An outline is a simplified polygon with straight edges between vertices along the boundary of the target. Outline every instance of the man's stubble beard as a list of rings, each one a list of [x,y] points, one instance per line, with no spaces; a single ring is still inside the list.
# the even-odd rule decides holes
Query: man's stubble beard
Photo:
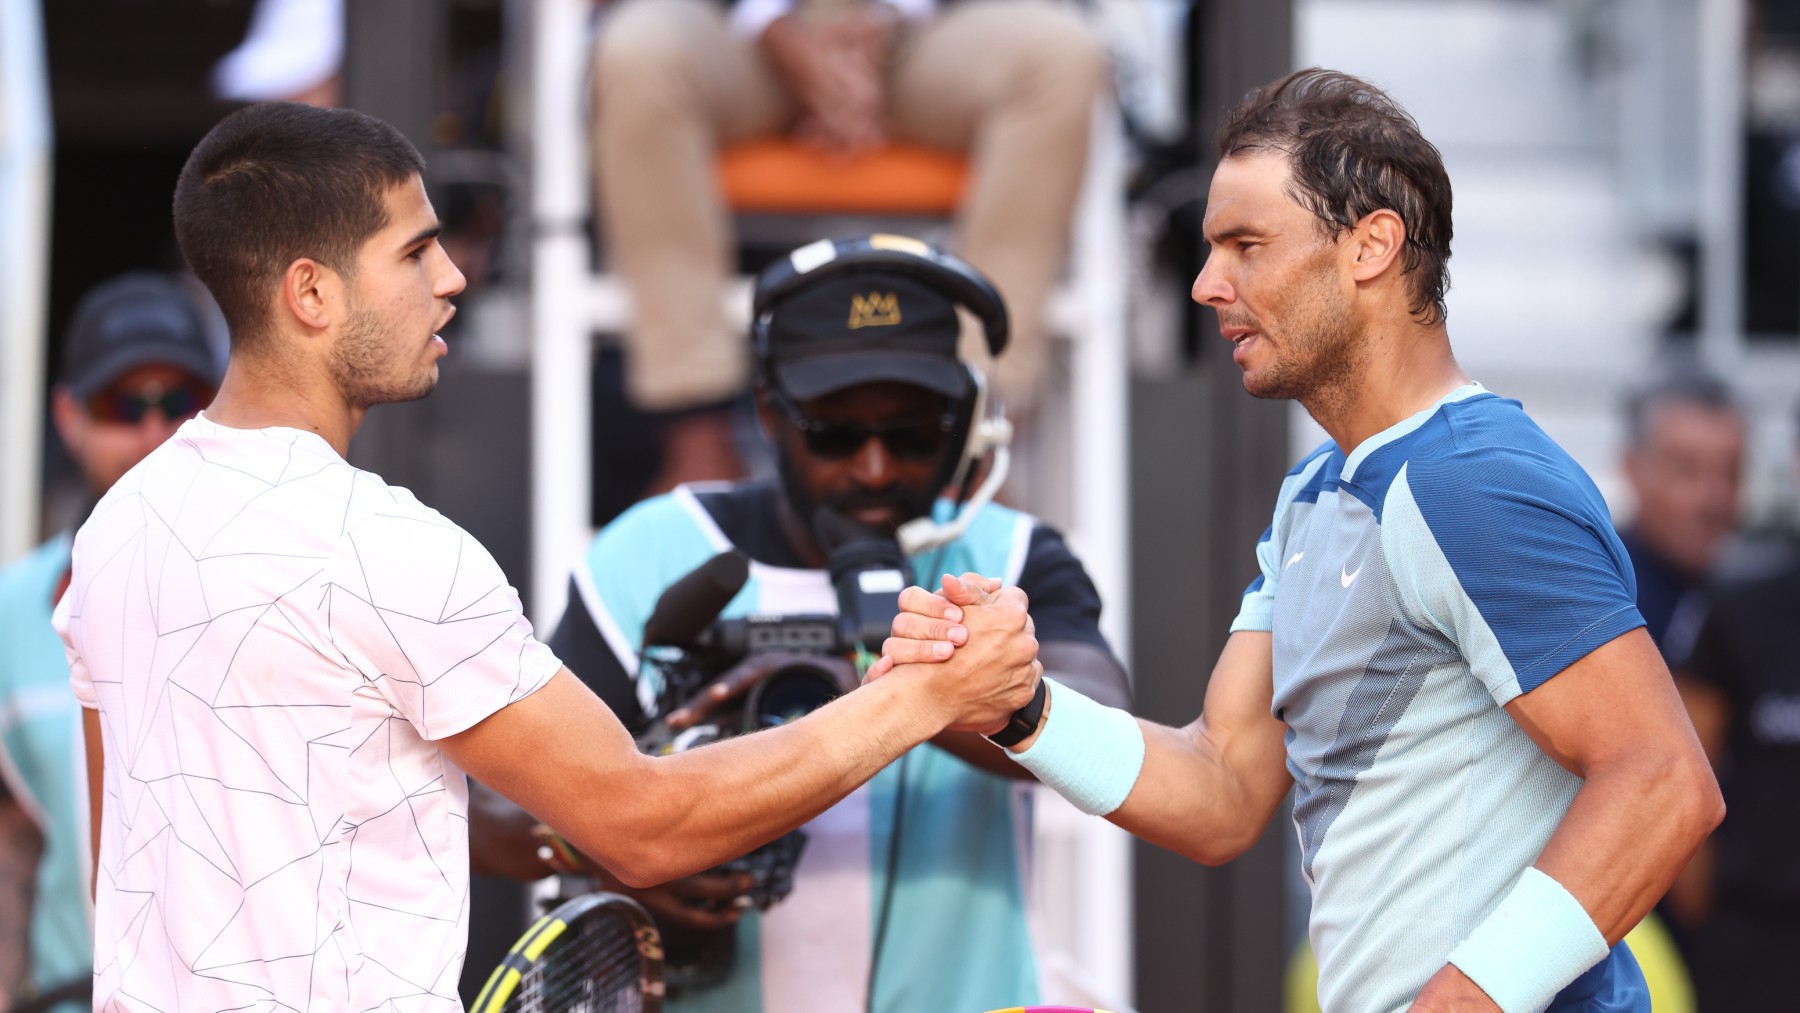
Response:
[[[377,315],[361,306],[352,307],[350,317],[330,356],[330,366],[333,378],[347,404],[364,409],[375,405],[416,400],[426,396],[436,387],[437,367],[395,376],[405,352],[396,353],[385,339],[384,329]]]
[[[845,514],[863,505],[895,505],[903,516],[900,522],[930,515],[936,496],[935,490],[919,490],[901,486],[879,493],[856,491],[828,497],[822,502],[811,494],[802,480],[788,450],[778,446],[775,453],[779,488],[797,517],[811,530],[818,509],[824,505]],[[880,533],[891,536],[897,532],[897,528]]]
[[[1362,328],[1346,304],[1329,290],[1328,274],[1322,271],[1308,274],[1305,291],[1294,299],[1277,358],[1259,377],[1245,376],[1246,391],[1257,398],[1297,400],[1317,419],[1340,416],[1353,399],[1354,383],[1368,354]]]

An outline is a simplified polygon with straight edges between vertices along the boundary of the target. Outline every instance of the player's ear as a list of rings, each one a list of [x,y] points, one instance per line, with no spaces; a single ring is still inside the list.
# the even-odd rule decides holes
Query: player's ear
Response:
[[[1379,209],[1364,216],[1356,225],[1349,238],[1353,257],[1351,266],[1352,276],[1357,282],[1368,282],[1380,277],[1399,260],[1406,241],[1406,227],[1399,215],[1390,209]]]
[[[290,263],[282,276],[279,297],[280,308],[308,330],[323,330],[331,325],[343,298],[342,279],[337,273],[314,259],[302,256]]]

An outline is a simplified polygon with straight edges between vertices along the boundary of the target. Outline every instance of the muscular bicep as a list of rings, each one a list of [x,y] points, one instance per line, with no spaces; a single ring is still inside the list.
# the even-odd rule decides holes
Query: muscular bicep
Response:
[[[1585,781],[1534,865],[1569,891],[1582,905],[1609,944],[1623,937],[1666,891],[1723,812],[1716,782],[1658,650],[1647,633],[1640,627],[1612,639],[1507,705],[1508,713],[1547,755]]]
[[[612,791],[600,799],[592,792],[592,785],[630,785],[633,770],[646,762],[617,718],[597,696],[564,667],[539,690],[500,709],[468,729],[442,739],[437,743],[463,771],[563,832],[588,824],[595,807],[612,807],[628,792]]]
[[[1543,751],[1574,775],[1586,777],[1593,766],[1624,757],[1640,757],[1664,751],[1700,750],[1700,746],[1662,657],[1647,632],[1640,626],[1599,646],[1536,688],[1513,699],[1505,709]]]
[[[1272,653],[1269,633],[1243,630],[1230,636],[1209,681],[1202,714],[1188,725],[1178,729],[1140,720],[1147,742],[1144,767],[1126,803],[1111,818],[1118,824],[1148,840],[1208,864],[1218,864],[1244,852],[1261,834],[1292,784],[1285,762],[1285,725],[1272,715]]]

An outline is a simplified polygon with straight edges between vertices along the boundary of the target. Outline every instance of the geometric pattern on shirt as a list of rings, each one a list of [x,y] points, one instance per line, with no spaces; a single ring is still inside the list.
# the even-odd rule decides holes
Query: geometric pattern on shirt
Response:
[[[68,626],[77,691],[101,708],[108,769],[97,937],[96,993],[102,1009],[455,1009],[467,918],[467,799],[465,778],[429,740],[461,730],[537,688],[560,666],[534,638],[500,569],[477,542],[406,492],[347,465],[317,436],[292,430],[229,431],[201,417],[138,467],[103,500],[78,538]]]

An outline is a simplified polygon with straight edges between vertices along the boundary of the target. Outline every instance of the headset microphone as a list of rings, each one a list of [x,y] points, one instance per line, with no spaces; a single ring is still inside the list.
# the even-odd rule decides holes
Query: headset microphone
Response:
[[[991,452],[994,458],[979,487],[961,503],[956,515],[949,521],[940,523],[929,516],[912,519],[899,526],[896,537],[903,552],[909,557],[949,544],[964,534],[979,512],[992,500],[1004,483],[1010,467],[1010,445],[1013,435],[1012,423],[997,410],[990,414],[987,410],[987,386],[979,370],[970,369],[975,386],[974,401],[969,433],[949,485],[959,491],[965,487],[977,462]]]

